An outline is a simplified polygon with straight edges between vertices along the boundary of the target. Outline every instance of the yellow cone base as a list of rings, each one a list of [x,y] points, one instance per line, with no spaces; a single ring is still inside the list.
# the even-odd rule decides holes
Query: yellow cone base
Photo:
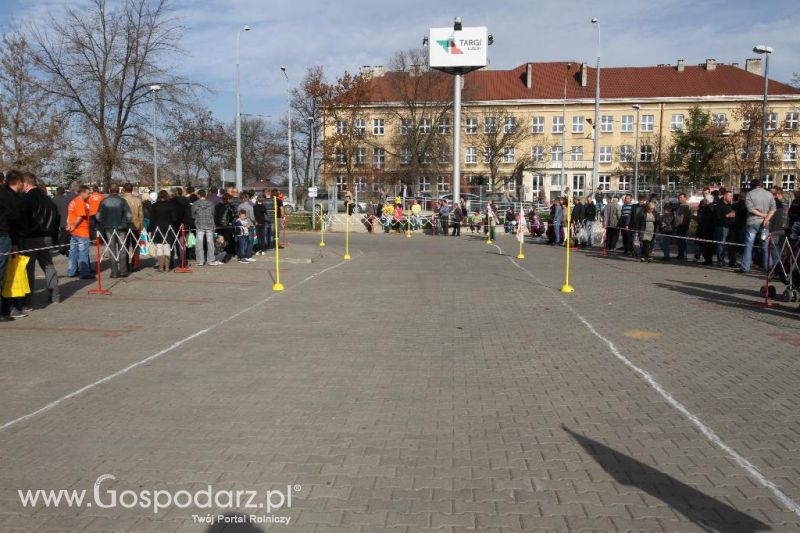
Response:
[[[406,237],[409,238],[411,238],[412,237],[411,233],[406,233]]]
[[[525,258],[524,254],[521,253],[516,256],[517,259],[525,259]]]
[[[565,293],[572,293],[574,292],[574,288],[571,286],[567,284],[566,284],[561,287],[560,292]]]
[[[275,283],[272,287],[273,292],[277,292],[284,291],[285,288],[283,284],[279,283]]]
[[[487,240],[486,243],[488,245],[490,245],[494,242],[491,240]]]
[[[350,260],[351,258],[350,254],[345,254],[343,258],[345,260]]]
[[[319,245],[321,247],[325,247],[326,245],[326,243],[322,242],[320,242]]]

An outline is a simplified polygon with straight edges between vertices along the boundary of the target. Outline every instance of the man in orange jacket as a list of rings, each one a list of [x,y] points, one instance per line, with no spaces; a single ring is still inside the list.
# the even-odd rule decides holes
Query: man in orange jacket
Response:
[[[90,228],[90,239],[97,239],[96,215],[102,202],[106,198],[100,191],[100,186],[94,185],[91,193],[86,201],[88,208],[88,212]]]

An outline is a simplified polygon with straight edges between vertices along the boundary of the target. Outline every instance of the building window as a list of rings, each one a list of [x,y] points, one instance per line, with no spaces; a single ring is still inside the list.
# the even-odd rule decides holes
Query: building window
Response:
[[[477,147],[467,147],[465,153],[465,163],[470,164],[477,164]]]
[[[751,119],[748,113],[743,116],[742,123],[742,130],[746,131],[750,129],[751,125]]]
[[[362,176],[355,176],[354,179],[354,187],[356,192],[363,193],[367,193],[367,182],[366,177]]]
[[[600,131],[604,133],[608,133],[613,132],[613,125],[614,119],[613,115],[602,115],[601,120]]]
[[[451,121],[449,117],[441,117],[438,122],[438,134],[451,134]]]
[[[552,129],[552,133],[557,133],[559,134],[564,132],[564,121],[563,117],[559,116],[555,116],[553,119]]]
[[[366,164],[366,148],[364,147],[357,147],[356,150],[356,154],[355,161],[356,165],[362,165]]]
[[[375,193],[379,192],[383,185],[382,181],[378,180],[373,180],[372,185],[372,192]]]
[[[773,112],[769,112],[767,116],[767,124],[766,129],[769,130],[773,130],[777,129],[777,113]]]
[[[670,130],[674,131],[678,131],[683,130],[684,126],[684,114],[673,114],[671,117]]]
[[[795,174],[784,174],[782,181],[782,188],[786,191],[793,191],[797,190],[797,178]]]
[[[373,119],[373,135],[384,135],[385,131],[385,124],[384,119]]]
[[[379,169],[384,167],[385,163],[385,149],[381,148],[373,148],[373,167]]]
[[[437,176],[437,190],[439,194],[443,194],[449,192],[450,188],[450,183],[447,176]]]
[[[507,164],[511,164],[515,163],[515,147],[512,146],[508,147],[504,147],[503,152],[503,163]]]
[[[631,176],[627,175],[621,175],[618,180],[618,191],[623,191],[623,192],[631,190]]]
[[[573,193],[578,195],[579,197],[583,195],[585,184],[585,174],[577,174],[573,176]]]
[[[621,145],[620,148],[620,162],[629,162],[633,161],[633,147],[630,145]]]
[[[608,175],[600,175],[598,178],[598,188],[603,191],[610,191],[611,185],[610,186],[611,177]]]
[[[669,191],[674,191],[678,189],[680,184],[680,180],[679,176],[675,175],[668,175],[667,187]]]
[[[574,146],[571,148],[570,155],[571,155],[570,159],[573,161],[582,161],[583,159],[583,147],[581,146]]]
[[[770,174],[766,175],[765,175],[764,179],[763,188],[767,190],[771,189],[774,185],[774,176]]]
[[[347,132],[347,121],[341,120],[337,120],[335,124],[335,133],[339,135],[345,135]]]
[[[544,161],[544,147],[539,146],[532,147],[531,157],[533,161],[538,162]]]
[[[492,158],[494,154],[490,147],[485,147],[483,151],[484,155],[484,161],[483,159],[484,164],[490,164]]]
[[[726,128],[728,123],[726,113],[712,113],[712,126],[718,128]]]
[[[785,125],[786,129],[797,129],[800,121],[800,112],[788,112],[786,115],[786,120]]]
[[[337,191],[340,193],[345,192],[343,191],[347,189],[347,176],[343,176],[339,175],[341,176],[336,176],[336,183]]]
[[[638,190],[641,191],[649,191],[650,189],[649,182],[649,178],[647,175],[641,174],[643,175],[639,175],[639,178],[638,183],[639,181]]]
[[[504,133],[508,134],[516,132],[517,126],[517,121],[516,117],[510,116],[506,116],[504,119]]]
[[[585,121],[584,116],[572,116],[572,133],[584,133],[584,125]]]
[[[634,115],[622,115],[621,120],[621,132],[634,132]]]
[[[650,132],[654,131],[654,115],[641,115],[641,131],[646,132]]]
[[[439,162],[443,164],[450,162],[452,158],[449,149],[449,147],[442,147],[439,151]]]
[[[537,175],[532,175],[532,190],[537,192],[544,187],[545,177],[544,175]]]
[[[545,116],[533,116],[532,119],[532,133],[536,134],[540,134],[544,133],[545,123]]]
[[[401,123],[400,132],[401,135],[408,135],[413,127],[413,121],[410,119],[401,119]]]
[[[473,134],[477,133],[478,126],[478,122],[476,118],[472,117],[466,119],[466,123],[465,128],[467,134]]]
[[[342,147],[337,147],[335,150],[335,160],[336,164],[342,166],[346,165],[347,161],[346,153]]]
[[[361,136],[365,135],[366,131],[366,123],[365,119],[361,118],[357,118],[354,123],[354,134],[357,136]]]
[[[774,161],[775,159],[776,151],[776,147],[774,143],[767,143],[765,146],[765,159],[769,161]]]
[[[612,163],[612,146],[601,146],[599,150],[599,163]]]
[[[400,165],[407,165],[411,163],[412,153],[411,149],[407,147],[402,147],[400,153]]]
[[[423,176],[419,178],[419,189],[420,193],[431,193],[431,178]]]
[[[555,145],[557,146],[552,146],[551,151],[551,160],[554,161],[562,161],[563,159],[563,147],[560,145]]]
[[[785,161],[797,161],[797,148],[798,148],[797,144],[788,144],[784,146],[783,159]]]
[[[422,119],[419,126],[419,133],[422,134],[430,134],[431,132],[431,119]]]
[[[426,150],[423,155],[423,163],[424,165],[428,165],[432,163],[433,159],[433,158],[432,154],[430,150]]]
[[[488,134],[497,132],[497,124],[496,117],[485,117],[484,124],[484,133]]]
[[[642,145],[640,148],[640,162],[653,162],[653,145]]]

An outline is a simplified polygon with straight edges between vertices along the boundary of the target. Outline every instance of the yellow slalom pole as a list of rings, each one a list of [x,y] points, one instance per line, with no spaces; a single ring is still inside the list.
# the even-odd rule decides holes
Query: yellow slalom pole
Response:
[[[491,208],[487,208],[487,225],[488,229],[487,238],[487,242],[486,240],[487,245],[491,245],[493,241],[492,242],[493,218],[493,214]]]
[[[574,288],[569,284],[570,262],[570,249],[571,245],[570,241],[571,227],[571,214],[569,196],[569,189],[567,189],[566,203],[567,215],[566,242],[566,265],[565,284],[561,287],[560,291],[564,293],[570,293],[574,292]]]
[[[346,202],[345,204],[346,212],[345,210],[346,218],[346,242],[345,253],[343,259],[346,260],[350,260],[351,258],[349,251],[349,225],[350,221],[349,210],[349,202]]]
[[[324,209],[323,204],[324,203],[320,202],[320,220],[321,228],[320,233],[321,239],[319,245],[321,247],[325,247],[326,245],[324,241],[324,222],[325,224],[323,211]]]
[[[407,225],[406,223],[407,228],[406,235],[407,238],[411,238],[411,231],[410,226],[411,218],[410,215],[407,219]]]
[[[520,225],[519,232],[519,252],[517,256],[517,259],[525,259],[525,257],[523,253],[523,248],[524,234]]]
[[[272,290],[276,292],[283,291],[285,286],[280,282],[280,265],[279,260],[278,223],[277,198],[273,196],[274,213],[275,235],[275,251],[276,273],[276,281],[273,285]]]

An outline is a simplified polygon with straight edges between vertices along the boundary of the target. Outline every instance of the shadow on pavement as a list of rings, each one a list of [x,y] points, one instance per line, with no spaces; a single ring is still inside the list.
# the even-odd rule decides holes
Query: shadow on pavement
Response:
[[[569,434],[616,482],[628,486],[633,486],[662,501],[703,529],[713,531],[740,532],[744,533],[749,532],[772,530],[770,526],[715,499],[708,496],[694,488],[660,471],[587,437],[562,426],[563,430]]]
[[[665,280],[654,285],[663,288],[696,297],[703,301],[722,306],[735,308],[740,310],[744,308],[748,311],[794,319],[800,319],[800,312],[777,302],[773,308],[758,307],[758,302],[764,302],[757,288],[750,290],[733,288],[728,286],[675,280]],[[747,297],[738,297],[731,293],[741,294]],[[798,305],[794,303],[789,305]]]
[[[229,523],[217,523],[207,528],[206,533],[264,533],[264,530],[250,523],[248,516],[235,513],[225,514],[226,519],[230,519]]]

